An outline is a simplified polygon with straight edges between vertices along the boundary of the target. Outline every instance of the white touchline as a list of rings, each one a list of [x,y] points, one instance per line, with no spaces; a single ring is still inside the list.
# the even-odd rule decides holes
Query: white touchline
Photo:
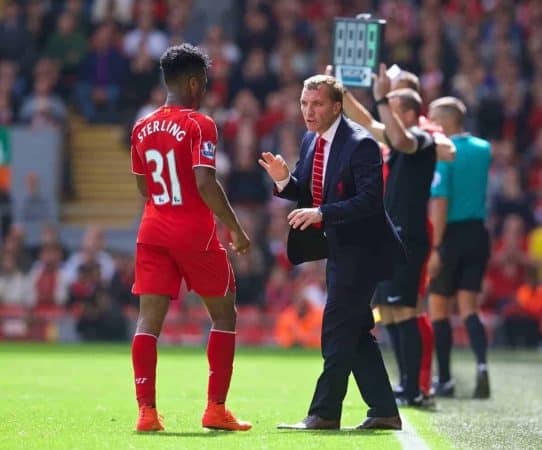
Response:
[[[402,449],[407,450],[430,450],[430,448],[423,439],[416,431],[407,419],[403,413],[401,416],[403,430],[395,433],[396,436],[400,442]]]

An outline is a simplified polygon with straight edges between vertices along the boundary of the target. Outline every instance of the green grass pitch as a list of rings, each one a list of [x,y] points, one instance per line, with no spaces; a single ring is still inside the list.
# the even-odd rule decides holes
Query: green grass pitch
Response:
[[[402,432],[297,432],[276,430],[279,422],[296,422],[304,417],[322,363],[318,352],[259,349],[240,349],[237,354],[234,376],[228,404],[239,417],[252,421],[254,428],[246,433],[211,432],[200,428],[200,417],[205,403],[207,363],[203,348],[160,347],[157,385],[159,410],[165,418],[166,432],[149,435],[133,433],[137,412],[134,395],[129,344],[112,346],[106,345],[2,344],[0,348],[0,449],[210,449],[229,450],[286,449],[291,450],[328,449],[332,450],[425,448],[436,449],[542,449],[542,352],[492,352],[489,359],[494,397],[487,401],[468,400],[474,379],[474,366],[469,351],[455,352],[453,367],[458,383],[458,399],[438,401],[437,411],[432,413],[406,409],[401,411],[410,428]],[[352,382],[344,405],[342,426],[354,426],[362,420],[366,411]]]

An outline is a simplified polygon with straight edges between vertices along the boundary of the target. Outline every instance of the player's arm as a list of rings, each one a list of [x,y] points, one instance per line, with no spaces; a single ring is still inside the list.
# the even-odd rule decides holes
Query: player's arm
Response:
[[[385,129],[385,138],[387,138],[387,143],[396,150],[406,153],[413,153],[417,151],[418,143],[417,139],[407,130],[402,122],[396,114],[392,112],[387,100],[387,95],[391,89],[391,80],[386,72],[386,65],[380,64],[379,72],[378,76],[374,74],[373,93],[377,105],[379,114]]]
[[[143,197],[146,198],[148,197],[146,179],[144,175],[140,175],[136,174],[135,176],[136,178],[136,182],[138,190]]]
[[[214,168],[200,166],[194,167],[194,172],[197,186],[200,196],[207,205],[219,219],[232,232],[232,248],[239,253],[246,253],[249,247],[250,243],[249,239],[238,220],[231,206],[221,185],[216,178],[216,173]]]
[[[429,275],[433,277],[437,275],[440,269],[440,247],[442,244],[446,228],[448,212],[448,198],[450,191],[450,167],[449,163],[438,161],[431,189],[431,199],[429,205],[429,217],[433,227],[433,238],[431,254],[429,259],[428,266]]]
[[[441,133],[433,133],[433,137],[436,147],[437,159],[440,161],[445,161],[450,162],[455,160],[456,152],[456,148],[452,140],[448,138],[448,137]]]

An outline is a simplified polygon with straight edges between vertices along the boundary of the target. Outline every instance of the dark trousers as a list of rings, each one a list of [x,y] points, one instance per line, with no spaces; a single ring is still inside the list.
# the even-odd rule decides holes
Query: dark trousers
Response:
[[[370,331],[375,326],[370,305],[370,301],[376,286],[376,282],[355,280],[350,286],[335,281],[337,272],[332,262],[328,261],[327,279],[328,289],[328,298],[324,312],[322,331],[322,353],[324,360],[324,369],[318,380],[309,412],[329,420],[340,420],[343,400],[346,394],[349,374],[353,373],[362,398],[369,407],[368,417],[388,417],[398,415],[397,407],[379,347]]]

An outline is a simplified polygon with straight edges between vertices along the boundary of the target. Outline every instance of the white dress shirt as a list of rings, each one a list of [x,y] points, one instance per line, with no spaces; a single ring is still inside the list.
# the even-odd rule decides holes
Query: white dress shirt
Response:
[[[332,143],[340,122],[342,115],[339,115],[335,121],[332,124],[325,132],[318,136],[324,138],[326,142],[324,148],[324,163],[323,168],[322,183],[324,183],[325,179],[327,164],[328,161]],[[286,179],[275,182],[278,192],[282,191],[290,181],[291,174],[290,173]],[[312,180],[311,185],[312,187]]]

